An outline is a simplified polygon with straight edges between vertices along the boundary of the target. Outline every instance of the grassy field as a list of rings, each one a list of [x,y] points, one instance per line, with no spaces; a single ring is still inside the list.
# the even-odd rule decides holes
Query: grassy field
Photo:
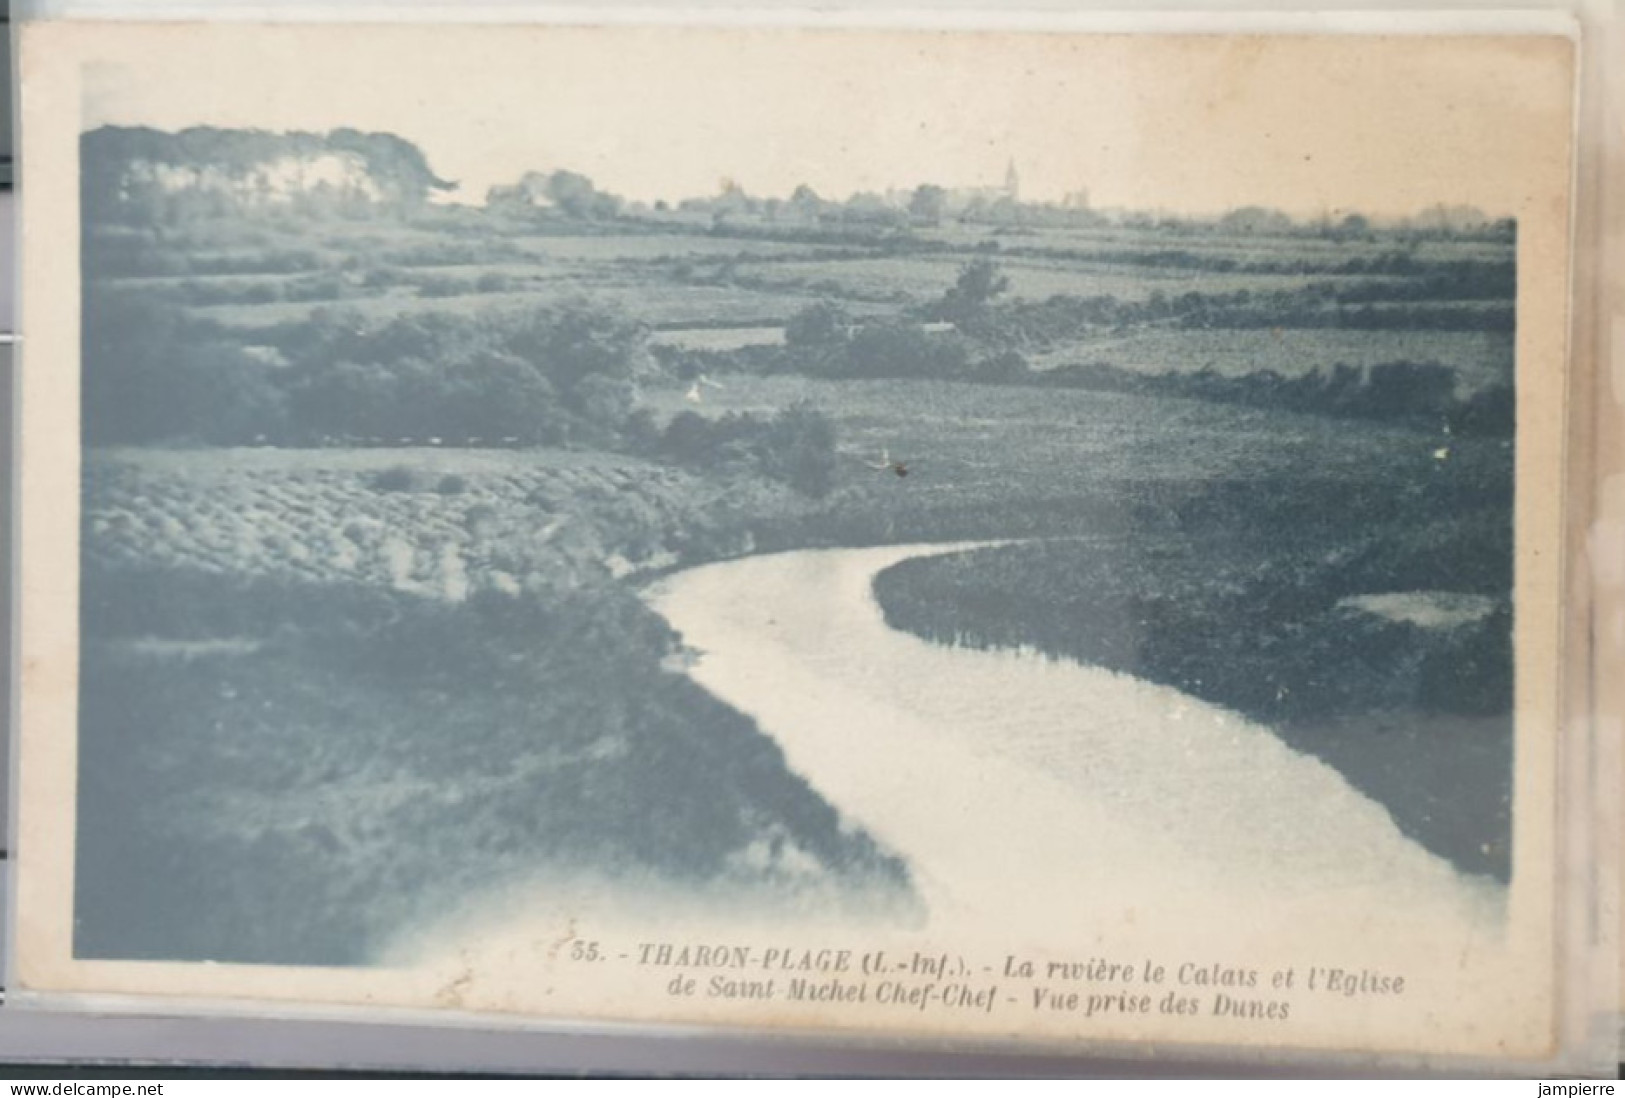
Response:
[[[1358,789],[1387,808],[1400,830],[1464,870],[1507,880],[1511,870],[1512,759],[1509,541],[1504,500],[1450,501],[1458,517],[1430,522],[1440,498],[1405,500],[1371,487],[1313,485],[1251,482],[1218,510],[1195,498],[1170,501],[1160,513],[1125,509],[1090,542],[1045,541],[904,563],[879,576],[876,593],[890,623],[941,643],[1037,651],[1131,674],[1242,713],[1334,767]],[[1397,618],[1367,610],[1372,595],[1423,607],[1465,603],[1471,615]],[[1280,529],[1286,514],[1298,527],[1260,547],[1259,529]],[[1380,524],[1397,513],[1409,521],[1402,533]]]
[[[1002,258],[1000,266],[1009,283],[1010,297],[1042,300],[1057,295],[1083,296],[1109,295],[1126,300],[1143,300],[1156,290],[1175,293],[1198,288],[1211,293],[1229,293],[1238,290],[1264,291],[1289,287],[1298,281],[1294,276],[1265,274],[1205,274],[1199,278],[1188,271],[1152,268],[1140,271],[1117,263],[1031,258]],[[949,253],[941,255],[742,263],[736,271],[766,286],[807,289],[848,297],[925,301],[939,297],[953,284],[965,260],[964,255]]]
[[[280,302],[202,306],[191,309],[196,316],[229,326],[249,329],[308,318],[317,308],[343,307],[375,319],[412,314],[450,312],[472,315],[487,309],[533,305],[538,303],[583,301],[617,310],[651,327],[679,327],[699,325],[754,326],[783,323],[808,302],[802,296],[743,288],[612,282],[560,277],[519,290],[456,292],[434,296],[399,293],[316,302]]]
[[[1126,483],[1199,484],[1207,480],[1290,478],[1294,474],[1332,480],[1422,482],[1437,476],[1443,433],[1407,426],[1348,421],[1257,408],[1083,390],[1056,390],[944,381],[832,381],[791,376],[767,378],[729,377],[694,405],[679,387],[646,390],[645,401],[665,416],[685,409],[709,416],[766,411],[804,400],[834,416],[847,460],[842,481],[867,502],[883,498],[888,511],[911,499],[943,497],[960,507],[1009,501],[1009,522],[1029,523],[1044,501],[1086,497],[1102,485]],[[1497,440],[1465,440],[1447,460],[1486,474],[1510,469],[1509,451]],[[877,459],[883,449],[908,463],[911,475],[899,483],[871,474],[862,462]]]
[[[1159,233],[1128,228],[993,230],[975,225],[913,230],[911,246],[861,236],[837,245],[802,241],[795,226],[728,233],[662,220],[544,226],[464,214],[440,227],[429,217],[419,224],[344,223],[263,225],[252,231],[228,223],[167,237],[130,260],[103,263],[109,283],[185,307],[200,318],[248,329],[305,318],[321,306],[343,305],[374,319],[433,311],[461,312],[586,297],[659,329],[780,325],[821,298],[840,299],[854,315],[881,315],[939,300],[971,259],[991,257],[999,263],[1008,301],[1105,296],[1129,303],[1196,290],[1209,295],[1290,290],[1306,282],[1398,304],[1412,299],[1416,280],[1442,265],[1510,262],[1510,245],[1478,240],[1395,242],[1381,240]],[[1362,361],[1375,355],[1424,356],[1476,376],[1507,377],[1511,338],[1452,330],[1384,334],[1348,354]],[[1181,355],[1152,332],[1132,332],[1145,339],[1122,364],[1149,371],[1180,368]],[[1293,347],[1294,359],[1337,357],[1346,343],[1374,333],[1306,333],[1314,347]],[[1267,347],[1218,352],[1221,371],[1279,367]],[[1348,266],[1398,262],[1415,275],[1364,273]],[[1067,346],[1037,348],[1035,361],[1045,365],[1075,352]]]
[[[1461,392],[1468,393],[1508,380],[1512,373],[1513,343],[1499,332],[1351,331],[1333,329],[1246,329],[1240,330],[1152,331],[1071,341],[1026,353],[1034,369],[1047,370],[1079,363],[1102,363],[1141,373],[1187,373],[1208,369],[1230,378],[1269,370],[1291,379],[1317,369],[1329,371],[1339,363],[1365,369],[1388,361],[1437,362],[1456,371]]]

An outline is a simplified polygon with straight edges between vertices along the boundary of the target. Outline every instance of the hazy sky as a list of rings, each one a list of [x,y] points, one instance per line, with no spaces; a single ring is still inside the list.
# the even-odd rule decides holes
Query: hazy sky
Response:
[[[582,170],[606,189],[642,200],[714,193],[730,177],[754,194],[786,194],[803,181],[827,196],[931,181],[951,185],[996,184],[1013,157],[1027,198],[1050,199],[1086,187],[1095,205],[1203,212],[1256,203],[1300,212],[1407,213],[1434,203],[1471,203],[1495,214],[1516,214],[1525,195],[1517,168],[1522,159],[1567,156],[1568,42],[1552,38],[1273,38],[1081,36],[1054,33],[636,29],[533,27],[182,27],[114,25],[86,28],[83,100],[87,127],[107,122],[177,128],[198,124],[320,130],[341,126],[395,132],[420,144],[438,174],[459,181],[469,201],[533,168]]]

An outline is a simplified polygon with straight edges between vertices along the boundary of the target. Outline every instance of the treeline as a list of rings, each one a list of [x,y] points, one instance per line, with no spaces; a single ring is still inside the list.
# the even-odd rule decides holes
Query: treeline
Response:
[[[988,249],[1004,256],[1203,272],[1290,275],[1380,276],[1413,279],[1436,286],[1427,296],[1472,299],[1511,296],[1515,288],[1515,262],[1510,258],[1503,260],[1460,259],[1452,260],[1425,260],[1409,249],[1393,249],[1374,254],[1346,256],[1305,254],[1280,256],[1265,251],[1244,257],[1223,252],[1177,248],[1106,248],[1075,249],[1052,247],[1007,246],[994,239]]]
[[[511,214],[552,214],[575,220],[590,221],[613,220],[621,215],[625,202],[621,197],[599,189],[587,176],[569,170],[556,170],[550,173],[526,172],[514,185],[496,185],[487,190],[486,207],[495,212]]]
[[[953,291],[917,311],[922,318],[952,320],[969,334],[988,340],[1034,342],[1067,340],[1109,329],[1152,325],[1190,329],[1326,329],[1512,332],[1516,321],[1512,294],[1488,295],[1485,286],[1469,288],[1484,297],[1465,298],[1468,289],[1437,281],[1413,286],[1409,281],[1362,284],[1315,283],[1287,290],[1210,292],[1192,290],[1173,295],[1156,289],[1143,300],[1126,300],[1110,295],[1077,296],[1058,295],[1042,300],[1019,299],[978,304],[975,308],[956,307]]]
[[[836,439],[834,424],[827,415],[802,402],[770,416],[731,412],[713,420],[685,410],[670,421],[655,446],[656,455],[682,466],[715,472],[755,471],[817,499],[833,490],[837,474]]]
[[[1127,513],[1120,545],[1138,547],[1132,556],[1064,539],[905,562],[878,575],[875,588],[890,624],[945,642],[977,646],[1028,646],[1172,685],[1272,724],[1403,705],[1443,713],[1504,713],[1511,708],[1511,495],[1505,485],[1437,484],[1402,502],[1382,486],[1283,481],[1278,484],[1218,484],[1211,499],[1191,499],[1158,513]],[[1480,626],[1448,631],[1403,675],[1404,644],[1349,652],[1350,596],[1387,591],[1454,591],[1501,600]],[[1361,626],[1373,632],[1423,628],[1373,619]],[[1401,528],[1390,517],[1398,509],[1411,521]]]
[[[311,212],[359,212],[378,207],[408,207],[423,203],[431,192],[452,190],[457,185],[434,174],[420,148],[397,135],[342,128],[323,134],[299,131],[278,133],[250,129],[194,127],[173,133],[148,127],[104,126],[81,135],[81,192],[85,222],[161,225],[215,217],[274,204],[293,205]],[[312,167],[323,161],[346,165],[352,170],[338,176]]]
[[[825,198],[803,183],[787,197],[752,195],[736,184],[728,184],[718,194],[653,204],[622,203],[627,211],[637,215],[674,213],[707,218],[716,228],[798,225],[892,233],[953,224],[987,226],[990,231],[1016,235],[1056,229],[1124,229],[1159,232],[1170,237],[1191,240],[1265,238],[1343,242],[1384,240],[1403,245],[1429,240],[1467,240],[1498,244],[1512,242],[1517,228],[1512,219],[1493,219],[1475,208],[1436,206],[1410,217],[1376,223],[1359,213],[1303,221],[1281,211],[1255,206],[1238,208],[1216,217],[1089,207],[1086,195],[1074,194],[1061,203],[1022,201],[1010,191],[966,190],[926,182],[906,190],[858,191],[841,198]],[[516,188],[499,188],[496,199],[507,199]]]

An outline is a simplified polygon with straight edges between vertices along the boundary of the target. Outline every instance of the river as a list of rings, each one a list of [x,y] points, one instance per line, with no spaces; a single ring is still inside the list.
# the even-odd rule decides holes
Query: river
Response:
[[[1024,652],[975,650],[938,645],[887,627],[871,590],[876,573],[906,558],[958,550],[964,546],[909,545],[760,555],[691,569],[663,579],[648,597],[697,654],[687,673],[717,697],[751,716],[781,745],[789,764],[844,815],[908,862],[933,930],[973,927],[1048,933],[1217,935],[1213,941],[1267,943],[1277,936],[1341,942],[1395,934],[1412,947],[1467,948],[1499,937],[1505,893],[1497,884],[1462,873],[1400,834],[1386,811],[1317,759],[1291,749],[1266,728],[1168,688],[1094,667]]]

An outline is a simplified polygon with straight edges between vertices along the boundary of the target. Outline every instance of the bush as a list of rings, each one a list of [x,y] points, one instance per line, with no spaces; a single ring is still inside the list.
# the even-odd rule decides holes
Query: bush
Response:
[[[405,465],[395,465],[372,474],[369,483],[374,490],[382,492],[408,492],[420,490],[420,477],[417,471]]]
[[[729,413],[713,421],[689,410],[676,415],[668,425],[659,444],[660,453],[676,463],[715,473],[756,473],[785,484],[806,495],[821,499],[833,489],[837,472],[836,432],[832,419],[806,402],[801,402],[768,418],[749,414]]]
[[[993,304],[993,300],[1009,288],[1009,279],[991,258],[979,257],[962,268],[954,286],[945,293],[937,309],[943,318],[963,324],[973,322]]]
[[[834,488],[837,470],[836,431],[832,420],[804,400],[774,416],[767,424],[764,434],[764,446],[760,462],[763,473],[812,498],[823,498]]]
[[[851,316],[837,304],[824,300],[800,310],[789,319],[785,328],[785,344],[793,348],[827,348],[845,345],[851,326]]]

